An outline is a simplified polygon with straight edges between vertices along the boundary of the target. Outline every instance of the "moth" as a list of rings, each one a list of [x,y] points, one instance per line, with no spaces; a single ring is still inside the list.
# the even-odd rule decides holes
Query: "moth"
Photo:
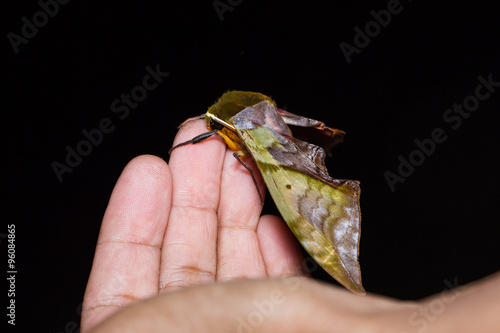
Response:
[[[257,185],[253,172],[241,159],[250,155],[254,160],[275,203],[284,220],[305,249],[323,269],[349,290],[360,295],[365,294],[361,279],[360,267],[358,261],[361,216],[359,204],[360,188],[358,181],[336,179],[329,176],[324,162],[325,154],[330,154],[331,149],[343,141],[345,132],[328,127],[322,122],[294,114],[278,108],[271,98],[260,93],[240,91],[229,91],[222,95],[216,103],[211,106],[205,114],[186,120],[205,118],[209,131],[173,147],[170,151],[184,145],[198,143],[214,135],[221,136],[230,149],[234,150],[234,155],[250,172]]]

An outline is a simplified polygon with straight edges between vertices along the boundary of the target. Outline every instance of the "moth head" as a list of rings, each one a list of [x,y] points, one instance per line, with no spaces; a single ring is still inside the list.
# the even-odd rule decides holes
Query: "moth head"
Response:
[[[207,126],[209,130],[214,131],[214,130],[219,131],[223,129],[225,127],[224,124],[223,124],[212,118],[211,117],[208,121],[208,126]]]
[[[205,116],[207,124],[208,129],[212,132],[216,132],[225,142],[229,148],[236,152],[241,152],[246,150],[243,141],[239,138],[233,125],[229,122],[227,122],[207,112]]]

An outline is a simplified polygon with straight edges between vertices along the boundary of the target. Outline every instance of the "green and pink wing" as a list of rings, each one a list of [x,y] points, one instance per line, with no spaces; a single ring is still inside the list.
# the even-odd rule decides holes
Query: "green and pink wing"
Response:
[[[329,176],[323,162],[324,150],[318,146],[295,138],[274,105],[265,100],[251,107],[248,107],[231,118],[231,121],[256,163],[271,195],[285,221],[306,250],[329,274],[348,289],[357,294],[364,294],[358,260],[361,215],[359,206],[360,188],[357,181],[335,179]]]

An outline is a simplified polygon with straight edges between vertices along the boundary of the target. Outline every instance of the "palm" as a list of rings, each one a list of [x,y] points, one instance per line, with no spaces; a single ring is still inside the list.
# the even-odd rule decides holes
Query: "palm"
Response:
[[[125,169],[117,182],[104,217],[96,249],[94,263],[87,287],[82,316],[82,331],[93,326],[120,308],[134,301],[175,289],[218,281],[247,278],[261,278],[300,274],[302,272],[300,251],[293,237],[282,220],[275,216],[260,216],[262,207],[258,193],[247,170],[236,161],[221,139],[215,137],[199,144],[185,146],[174,151],[168,165],[161,159],[151,156],[142,156],[133,160]],[[174,143],[184,142],[206,130],[202,121],[193,121],[181,129]],[[259,176],[260,193],[264,193],[265,189]]]

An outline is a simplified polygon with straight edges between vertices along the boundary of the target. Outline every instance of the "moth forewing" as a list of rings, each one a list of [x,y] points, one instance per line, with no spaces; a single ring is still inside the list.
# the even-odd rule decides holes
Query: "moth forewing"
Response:
[[[358,294],[364,294],[358,260],[358,253],[360,233],[359,186],[357,182],[331,178],[322,167],[318,165],[291,140],[282,134],[285,125],[273,104],[263,101],[238,113],[230,120],[255,161],[279,211],[297,238],[312,257],[331,275],[347,288]],[[272,119],[271,125],[265,120]]]
[[[328,156],[331,156],[331,150],[339,144],[343,142],[345,132],[341,130],[328,127],[322,122],[317,120],[300,116],[278,108],[277,111],[280,116],[291,129],[295,139],[301,139],[324,148]]]
[[[205,114],[207,125],[210,131],[184,143],[179,144],[172,149],[187,144],[200,142],[215,133],[221,136],[229,147],[240,156],[250,153],[260,171],[268,189],[285,221],[307,251],[328,273],[348,289],[358,294],[364,294],[358,260],[361,216],[359,206],[360,187],[357,181],[335,179],[328,175],[324,162],[325,152],[342,141],[344,135],[343,131],[327,127],[324,123],[313,119],[302,117],[277,108],[273,100],[266,96],[258,93],[239,91],[231,91],[224,94]],[[293,127],[293,133],[287,125]]]

